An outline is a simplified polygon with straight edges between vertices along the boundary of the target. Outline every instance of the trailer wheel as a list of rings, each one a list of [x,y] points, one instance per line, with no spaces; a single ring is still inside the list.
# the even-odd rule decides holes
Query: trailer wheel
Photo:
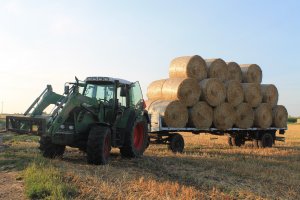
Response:
[[[64,145],[60,145],[52,143],[51,138],[49,137],[42,136],[39,141],[40,146],[39,147],[39,148],[42,153],[43,157],[50,158],[62,157],[64,153],[65,149],[65,147]]]
[[[169,144],[168,148],[174,153],[182,153],[184,149],[184,140],[182,136],[180,134],[176,133],[170,136],[168,140],[169,140]]]
[[[240,146],[244,144],[244,141],[242,137],[238,136],[236,136],[232,137],[232,141],[231,139],[233,146],[241,147]]]
[[[92,127],[89,133],[87,144],[87,162],[90,164],[99,165],[103,165],[108,163],[110,155],[111,145],[111,132],[109,128],[100,126],[94,126],[96,127]]]
[[[148,129],[146,118],[141,121],[139,121],[135,122],[131,130],[126,133],[125,138],[124,146],[120,148],[120,152],[123,157],[129,158],[133,158],[142,156],[148,144],[148,138],[149,136],[147,135]]]
[[[261,138],[262,139],[258,140],[258,146],[261,148],[272,147],[273,143],[274,140],[272,135],[269,133],[264,133]]]

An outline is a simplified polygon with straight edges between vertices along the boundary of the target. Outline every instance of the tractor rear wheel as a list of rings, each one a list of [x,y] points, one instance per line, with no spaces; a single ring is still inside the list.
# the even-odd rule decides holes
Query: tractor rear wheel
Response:
[[[171,135],[168,140],[169,140],[169,144],[168,148],[174,153],[182,153],[184,149],[184,141],[183,137],[179,134],[177,133],[175,133]]]
[[[146,118],[141,121],[136,121],[133,126],[131,130],[126,133],[125,137],[124,146],[120,148],[120,152],[123,157],[130,158],[138,157],[142,156],[144,152],[147,147],[148,141],[148,137],[147,133],[148,131]]]
[[[109,128],[100,126],[94,126],[96,127],[92,127],[89,133],[89,135],[87,145],[87,162],[90,164],[99,165],[103,165],[108,163],[110,155],[111,145],[111,132]]]
[[[41,151],[43,156],[47,158],[51,158],[62,157],[62,154],[63,156],[65,150],[65,146],[64,145],[60,145],[52,143],[51,138],[49,137],[42,136],[39,141],[40,146],[39,147],[40,151]]]

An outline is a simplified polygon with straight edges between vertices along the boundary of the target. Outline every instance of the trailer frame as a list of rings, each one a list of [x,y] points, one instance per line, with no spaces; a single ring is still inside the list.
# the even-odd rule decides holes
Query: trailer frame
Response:
[[[207,134],[217,135],[221,136],[226,135],[228,136],[228,144],[231,146],[239,146],[243,145],[247,141],[252,141],[254,147],[260,148],[271,147],[275,144],[275,141],[280,141],[284,142],[285,138],[280,136],[276,136],[276,132],[278,131],[280,135],[284,135],[288,127],[282,128],[271,127],[266,129],[258,128],[249,128],[245,129],[239,128],[234,127],[226,130],[220,130],[216,128],[200,129],[190,127],[178,128],[171,127],[167,127],[163,121],[163,117],[160,115],[153,115],[149,114],[150,121],[149,134],[149,142],[152,144],[164,144],[168,145],[169,149],[175,153],[179,152],[179,153],[183,152],[184,148],[184,141],[183,137],[178,133],[183,132],[190,132],[193,134],[209,133]]]

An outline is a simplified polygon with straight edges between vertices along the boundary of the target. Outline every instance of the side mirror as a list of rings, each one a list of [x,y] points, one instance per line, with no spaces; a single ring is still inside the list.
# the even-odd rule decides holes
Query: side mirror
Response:
[[[70,90],[68,85],[66,85],[64,89],[64,94],[68,95],[69,94],[69,90]]]
[[[126,97],[127,95],[127,87],[123,86],[122,88],[121,86],[120,95],[122,97]]]

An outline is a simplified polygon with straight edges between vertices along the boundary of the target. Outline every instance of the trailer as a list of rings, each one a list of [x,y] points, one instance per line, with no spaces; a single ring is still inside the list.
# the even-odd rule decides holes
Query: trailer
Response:
[[[275,141],[285,141],[285,138],[281,136],[276,136],[276,131],[280,135],[284,135],[287,128],[281,128],[271,127],[266,129],[256,128],[240,129],[242,128],[232,128],[225,130],[220,130],[216,128],[200,129],[188,127],[182,128],[167,127],[164,122],[162,116],[160,115],[149,114],[150,121],[151,121],[149,129],[149,144],[166,144],[171,151],[175,153],[182,153],[184,150],[184,139],[180,133],[181,132],[189,132],[193,134],[197,134],[206,133],[214,135],[222,136],[224,135],[228,136],[228,145],[233,146],[239,147],[245,144],[246,141],[252,141],[253,147],[257,148],[261,148],[272,147],[275,143]]]

